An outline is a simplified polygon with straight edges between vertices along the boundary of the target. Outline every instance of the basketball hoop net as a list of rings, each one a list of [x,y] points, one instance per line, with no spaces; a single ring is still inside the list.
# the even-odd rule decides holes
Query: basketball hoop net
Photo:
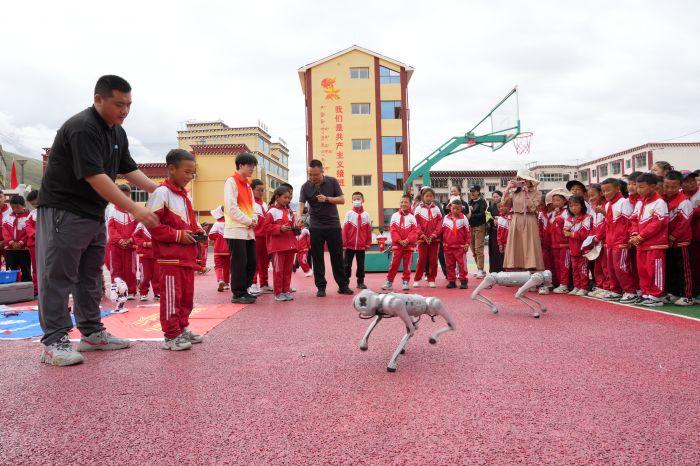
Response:
[[[519,155],[528,155],[530,151],[530,144],[533,133],[531,132],[521,132],[513,139],[513,143],[515,147],[516,153]]]

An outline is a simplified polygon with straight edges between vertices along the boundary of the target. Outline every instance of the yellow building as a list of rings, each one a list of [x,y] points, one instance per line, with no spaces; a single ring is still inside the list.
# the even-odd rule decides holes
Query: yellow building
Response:
[[[409,171],[409,143],[407,85],[414,70],[407,65],[358,46],[351,47],[300,68],[298,72],[305,98],[307,138],[307,161],[315,158],[321,160],[326,168],[326,174],[337,178],[346,197],[346,204],[339,207],[341,218],[351,208],[350,195],[356,191],[362,192],[365,199],[365,208],[371,216],[375,226],[388,226],[391,214],[397,210],[405,181]]]

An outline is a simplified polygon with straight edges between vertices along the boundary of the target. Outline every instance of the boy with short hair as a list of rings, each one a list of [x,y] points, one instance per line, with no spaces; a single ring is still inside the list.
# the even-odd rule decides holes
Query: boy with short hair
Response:
[[[681,190],[683,175],[679,171],[671,170],[666,174],[664,184],[665,199],[668,205],[669,221],[669,229],[668,233],[669,247],[666,254],[666,272],[668,277],[666,290],[668,293],[665,300],[679,306],[688,306],[694,304],[693,297],[693,280],[689,248],[692,240],[691,222],[693,215],[693,208],[691,202]]]
[[[107,226],[109,239],[108,244],[110,260],[109,267],[112,283],[116,278],[120,278],[128,285],[128,299],[134,299],[136,291],[136,264],[134,258],[135,245],[133,236],[136,228],[137,223],[134,216],[129,212],[115,205],[109,212],[107,220]],[[118,187],[126,197],[131,197],[131,189],[129,185],[123,184]]]
[[[402,282],[402,290],[409,290],[409,284],[413,255],[416,244],[418,232],[417,222],[411,211],[411,196],[405,195],[401,198],[399,211],[394,213],[390,220],[390,230],[392,253],[392,260],[388,271],[386,284],[382,287],[385,290],[393,290],[393,281],[397,273],[399,266],[403,263]]]
[[[22,282],[32,282],[30,253],[27,244],[27,233],[25,228],[26,222],[29,216],[29,212],[25,207],[25,199],[19,195],[15,195],[10,198],[10,203],[11,212],[4,217],[2,225],[2,234],[5,250],[6,268],[9,270],[20,270]]]
[[[172,149],[166,156],[168,178],[150,196],[147,207],[158,216],[160,224],[148,229],[152,237],[154,255],[159,265],[161,294],[160,307],[160,321],[165,338],[161,348],[168,350],[177,351],[190,349],[193,343],[203,342],[203,337],[192,332],[189,328],[189,317],[193,308],[194,278],[194,270],[198,268],[197,259],[198,252],[195,235],[205,235],[199,228],[192,205],[185,188],[195,176],[195,160],[193,155],[183,149]]]
[[[353,209],[346,214],[342,229],[342,240],[344,251],[345,276],[350,279],[353,259],[355,257],[357,264],[357,268],[356,273],[358,289],[366,289],[367,287],[364,283],[365,271],[364,267],[365,255],[365,251],[371,247],[372,233],[372,223],[369,214],[363,210],[364,195],[360,192],[354,192],[352,195]]]
[[[466,254],[470,245],[470,228],[468,218],[462,213],[463,205],[460,198],[455,198],[449,203],[450,212],[444,217],[442,227],[442,239],[444,250],[446,265],[446,272],[448,283],[447,288],[453,289],[456,288],[456,279],[460,279],[460,289],[467,289],[468,283],[466,261]],[[454,274],[457,267],[458,275]]]

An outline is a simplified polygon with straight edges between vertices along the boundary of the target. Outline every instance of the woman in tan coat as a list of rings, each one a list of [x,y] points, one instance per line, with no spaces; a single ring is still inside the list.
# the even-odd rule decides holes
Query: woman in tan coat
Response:
[[[540,271],[544,270],[543,256],[541,247],[537,217],[537,210],[541,195],[538,186],[539,182],[527,173],[519,173],[515,180],[510,181],[505,191],[502,202],[511,210],[512,214],[505,251],[503,267],[508,270],[533,270]]]

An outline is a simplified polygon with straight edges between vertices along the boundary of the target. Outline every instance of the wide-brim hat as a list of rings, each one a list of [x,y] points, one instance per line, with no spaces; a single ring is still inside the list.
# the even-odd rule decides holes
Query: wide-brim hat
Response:
[[[562,196],[563,197],[567,200],[571,197],[571,193],[566,189],[562,188],[557,188],[547,193],[545,197],[545,203],[547,204],[551,204],[552,202],[553,196],[558,195]]]
[[[586,238],[583,242],[581,246],[581,252],[583,256],[592,261],[597,259],[600,254],[602,250],[602,242],[594,242],[595,236],[591,235]]]
[[[532,182],[536,187],[539,183],[539,180],[534,177],[532,173],[526,170],[519,170],[516,176],[516,179],[520,179]]]
[[[217,220],[225,216],[224,215],[224,214],[222,206],[218,206],[217,208],[210,211],[211,215]]]
[[[587,188],[581,181],[577,180],[571,180],[566,183],[566,189],[570,191],[573,186],[578,185],[582,187],[585,193],[587,190]]]

